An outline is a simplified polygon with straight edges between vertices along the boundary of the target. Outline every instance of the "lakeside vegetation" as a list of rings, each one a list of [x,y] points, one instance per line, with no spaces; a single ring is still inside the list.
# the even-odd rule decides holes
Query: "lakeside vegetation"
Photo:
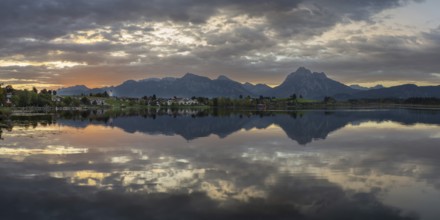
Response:
[[[428,111],[434,113],[440,108],[440,105],[421,105],[413,105],[415,103],[438,103],[439,100],[414,98],[406,100],[382,100],[381,103],[376,100],[355,100],[362,101],[363,105],[351,105],[350,102],[337,102],[328,96],[325,100],[329,103],[306,100],[298,100],[293,104],[291,98],[271,100],[274,102],[286,102],[295,105],[285,109],[280,108],[270,109],[261,109],[257,107],[215,106],[202,106],[198,105],[194,106],[166,106],[162,107],[156,106],[147,106],[138,104],[131,107],[123,108],[99,107],[100,108],[67,108],[60,111],[52,111],[40,112],[32,111],[25,113],[20,112],[13,108],[0,107],[0,140],[4,131],[10,131],[15,126],[34,127],[38,124],[50,124],[55,123],[58,118],[82,121],[86,120],[107,123],[112,123],[114,118],[128,116],[140,116],[146,118],[154,118],[166,115],[174,118],[182,116],[196,118],[200,118],[210,116],[224,116],[237,115],[241,118],[254,116],[256,115],[261,117],[282,114],[288,114],[295,118],[302,118],[306,113],[319,111],[325,114],[332,114],[340,109],[348,110],[351,109],[374,109],[413,108],[414,111]],[[119,104],[123,104],[127,102],[108,97],[107,99]],[[412,103],[412,105],[405,105],[396,104],[396,102],[405,103]],[[70,97],[74,99],[80,97]]]
[[[59,96],[56,91],[43,89],[39,91],[35,88],[31,90],[21,90],[15,89],[11,86],[0,87],[0,121],[3,121],[10,116],[13,112],[22,111],[44,110],[48,111],[67,110],[105,109],[122,110],[132,109],[183,108],[205,109],[214,108],[240,109],[247,110],[285,110],[308,109],[347,108],[376,108],[399,107],[417,107],[440,108],[440,99],[436,98],[423,98],[417,97],[405,99],[390,98],[386,99],[359,99],[339,101],[331,97],[326,97],[322,100],[312,100],[303,98],[302,95],[293,94],[289,97],[283,98],[270,97],[258,96],[260,97],[240,96],[236,98],[220,97],[214,98],[200,97],[182,98],[176,97],[168,98],[156,97],[156,95],[148,96],[137,98],[111,97],[107,92],[92,94],[84,94],[77,96]]]

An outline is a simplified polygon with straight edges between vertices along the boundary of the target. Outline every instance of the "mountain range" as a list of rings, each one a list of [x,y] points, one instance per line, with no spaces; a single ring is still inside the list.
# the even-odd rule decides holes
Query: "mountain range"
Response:
[[[267,85],[263,84],[240,83],[222,75],[215,79],[210,78],[189,73],[180,78],[169,77],[161,78],[150,78],[137,81],[133,80],[126,81],[119,85],[115,86],[91,89],[83,85],[74,86],[58,90],[58,95],[76,95],[111,91],[114,96],[121,97],[137,97],[150,96],[154,94],[159,97],[190,97],[194,96],[213,97],[226,97],[237,98],[240,96],[247,96],[256,97],[261,95],[266,96],[283,98],[288,97],[294,94],[309,99],[321,100],[326,96],[331,96],[340,100],[344,100],[354,98],[398,98],[421,97],[435,97],[440,98],[440,86],[419,86],[411,84],[402,85],[386,88],[380,85],[370,88],[363,87],[356,85],[349,86],[329,78],[323,73],[313,72],[306,68],[300,67],[294,72],[290,73],[280,85],[272,88]]]

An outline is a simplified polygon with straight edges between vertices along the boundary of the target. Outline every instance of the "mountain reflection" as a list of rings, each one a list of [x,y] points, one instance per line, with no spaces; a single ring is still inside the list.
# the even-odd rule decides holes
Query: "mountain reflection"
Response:
[[[172,111],[164,110],[148,112],[68,112],[61,114],[30,117],[13,117],[9,128],[3,132],[4,139],[0,143],[0,219],[417,219],[436,220],[440,214],[437,205],[440,201],[439,143],[440,137],[440,119],[436,111],[391,110],[357,111],[251,112],[194,111],[190,110]],[[310,145],[299,148],[297,143]]]
[[[62,125],[80,128],[84,128],[91,124],[95,125],[112,126],[120,128],[129,133],[139,132],[153,135],[157,134],[168,135],[179,135],[187,140],[191,140],[202,137],[206,137],[213,134],[218,136],[224,138],[242,129],[250,130],[254,128],[259,129],[264,129],[272,125],[278,126],[285,132],[287,136],[301,145],[305,145],[315,140],[324,139],[332,132],[342,128],[349,124],[355,125],[359,123],[368,121],[379,122],[390,121],[408,125],[420,123],[425,124],[440,124],[440,114],[438,111],[422,110],[409,110],[402,109],[398,110],[384,110],[374,111],[364,110],[342,111],[313,111],[291,112],[244,112],[240,113],[228,112],[222,114],[199,111],[184,110],[180,111],[150,112],[143,112],[133,113],[129,115],[115,115],[102,113],[98,114],[89,113],[65,116],[61,116],[56,122]]]

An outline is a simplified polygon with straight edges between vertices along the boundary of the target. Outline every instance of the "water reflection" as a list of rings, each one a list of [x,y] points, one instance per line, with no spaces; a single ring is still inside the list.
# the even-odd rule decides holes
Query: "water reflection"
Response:
[[[165,194],[161,193],[143,194],[122,193],[117,191],[104,191],[97,193],[90,187],[80,187],[68,184],[59,179],[39,178],[32,181],[15,178],[3,178],[0,190],[2,196],[0,200],[1,208],[0,216],[4,219],[155,219],[352,219],[355,215],[356,219],[418,219],[414,214],[402,214],[400,210],[384,205],[378,201],[374,192],[368,193],[347,193],[338,186],[327,181],[312,179],[306,180],[287,176],[277,184],[267,188],[267,199],[253,199],[246,202],[232,202],[228,204],[222,204],[203,193],[195,193],[187,194],[171,193]],[[50,187],[50,191],[42,190]]]
[[[126,113],[87,113],[45,116],[34,120],[30,118],[14,118],[12,131],[5,131],[0,150],[0,219],[9,219],[229,219],[437,219],[440,214],[436,206],[440,201],[440,163],[439,159],[440,121],[436,111],[384,110],[380,111],[320,111],[281,113],[158,112]]]
[[[325,139],[329,133],[342,128],[350,124],[354,125],[368,121],[375,122],[381,122],[390,121],[406,125],[412,125],[418,123],[440,125],[440,112],[431,110],[375,110],[339,111],[325,111],[279,112],[218,112],[200,111],[187,109],[181,110],[167,110],[163,111],[125,112],[83,112],[75,114],[68,112],[63,115],[59,115],[55,118],[47,118],[45,123],[49,125],[55,121],[61,125],[79,128],[84,128],[91,125],[102,125],[116,127],[120,128],[129,133],[141,132],[147,134],[179,135],[187,140],[191,140],[202,137],[206,137],[212,134],[224,138],[242,129],[248,130],[256,128],[259,129],[264,129],[274,125],[282,128],[288,137],[302,145],[306,145],[314,140]],[[32,126],[37,126],[36,121]]]

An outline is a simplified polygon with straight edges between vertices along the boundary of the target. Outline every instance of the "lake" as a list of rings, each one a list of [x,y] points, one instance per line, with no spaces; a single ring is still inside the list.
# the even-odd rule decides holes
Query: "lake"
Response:
[[[353,110],[278,112],[236,112],[200,111],[188,109],[113,113],[100,111],[31,116],[16,116],[12,118],[12,127],[1,132],[0,150],[0,219],[251,219],[410,219],[437,220],[440,216],[440,111],[428,110]]]

